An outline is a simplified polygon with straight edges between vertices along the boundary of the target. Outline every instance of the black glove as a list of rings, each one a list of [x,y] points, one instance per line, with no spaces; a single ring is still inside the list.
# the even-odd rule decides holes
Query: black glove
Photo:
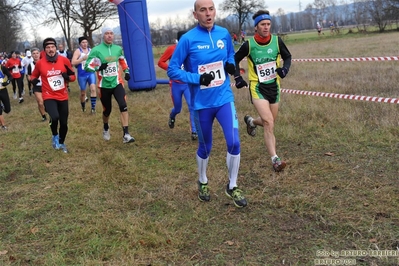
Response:
[[[213,74],[205,73],[200,76],[200,85],[208,86],[214,78]]]
[[[67,72],[65,72],[69,75],[73,75],[76,73],[74,71],[70,69],[67,65],[64,65],[66,69]]]
[[[235,85],[237,89],[242,89],[240,88],[246,87],[248,86],[247,82],[240,76],[237,76],[233,79],[235,79]]]
[[[69,81],[70,79],[68,74],[66,73],[62,73],[62,77],[63,77],[65,81]]]
[[[283,68],[277,68],[276,71],[281,78],[284,78],[288,73],[288,69],[285,67],[281,67]]]
[[[235,65],[228,62],[226,62],[225,65],[225,69],[228,74],[233,75],[235,74],[235,69],[236,71]]]
[[[108,63],[102,63],[98,70],[100,71],[106,69],[108,65]]]
[[[129,73],[125,73],[125,80],[128,81],[130,80],[130,74]]]
[[[36,79],[31,80],[31,83],[35,86],[39,83],[39,79],[35,78]]]
[[[10,84],[10,80],[8,80],[4,82],[3,81],[1,85],[4,87]]]

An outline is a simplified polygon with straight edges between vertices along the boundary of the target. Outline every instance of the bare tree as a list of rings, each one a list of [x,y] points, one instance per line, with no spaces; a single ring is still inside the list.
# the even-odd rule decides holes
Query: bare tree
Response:
[[[322,22],[324,17],[326,16],[327,2],[327,0],[315,0],[313,4],[314,7],[313,12],[312,22],[312,26],[315,27],[315,21]],[[330,20],[334,20],[333,16],[332,18],[331,16]]]
[[[193,13],[194,10],[192,8],[188,14],[187,13],[186,22],[186,28],[191,28],[195,27],[195,26],[197,23],[197,21],[194,16]]]
[[[366,31],[366,27],[370,20],[367,10],[367,4],[365,1],[361,0],[354,0],[354,18],[356,22],[358,31],[360,32],[364,32]],[[360,28],[361,24],[363,27],[363,29]]]
[[[66,43],[69,48],[73,48],[72,34],[75,27],[80,27],[83,33],[88,39],[90,46],[94,46],[93,33],[101,28],[107,19],[113,18],[117,18],[117,9],[115,5],[107,1],[101,0],[51,0],[53,16],[51,16],[45,20],[42,24],[47,26],[52,25],[60,25]],[[48,2],[44,0],[41,0],[41,6],[46,6]]]
[[[396,26],[398,31],[399,29],[399,0],[389,0],[387,6],[386,10],[387,16],[390,20],[395,21],[396,21]]]
[[[238,18],[239,30],[241,33],[243,24],[248,20],[253,13],[260,9],[264,9],[266,8],[264,0],[224,0],[220,5],[220,9],[226,12],[228,12],[232,14]]]
[[[297,22],[298,22],[297,19],[297,15],[294,13],[290,13],[289,18],[289,25],[290,29],[293,29],[291,30],[296,31],[298,29]]]
[[[347,8],[349,4],[349,0],[341,0],[340,3],[340,5],[344,6],[343,10],[341,7],[341,18],[343,25],[347,25],[353,22],[353,17],[350,9],[348,8]]]
[[[117,18],[117,14],[118,16],[116,5],[104,0],[74,0],[74,4],[71,11],[71,16],[75,23],[79,25],[83,30],[83,35],[88,37],[89,43],[92,47],[94,45],[93,40],[93,32],[94,32],[102,27],[106,20],[113,18]]]
[[[317,20],[317,15],[315,15],[316,10],[314,9],[312,4],[308,4],[305,9],[305,13],[302,19],[303,26],[305,29],[314,28],[314,22],[316,18]]]
[[[335,0],[324,0],[326,1],[325,4],[328,8],[327,9],[328,13],[327,16],[333,21],[335,26],[337,27],[338,26],[338,22],[340,19],[339,15],[340,16],[339,12],[337,12],[337,1]]]
[[[375,23],[376,23],[378,27],[380,32],[384,32],[385,29],[387,25],[387,21],[388,17],[386,13],[387,8],[386,1],[384,0],[373,0],[369,2],[369,13]]]
[[[66,44],[67,45],[63,44],[66,46],[70,48],[72,47],[71,40],[71,32],[70,30],[73,24],[73,20],[71,18],[71,9],[72,5],[71,0],[51,0],[51,2],[55,16],[55,18],[58,22],[61,27],[64,37]]]
[[[22,11],[23,5],[15,5],[19,3],[14,2],[13,4],[9,4],[7,0],[0,0],[0,51],[8,51],[16,49],[18,46],[19,35],[22,33],[22,26],[18,18],[18,13]]]
[[[392,17],[392,19],[399,20],[399,0],[389,0],[388,3],[388,9],[390,10]]]
[[[288,18],[285,12],[282,8],[278,8],[275,15],[279,18],[279,21],[280,23],[278,28],[280,33],[290,31],[288,20]]]

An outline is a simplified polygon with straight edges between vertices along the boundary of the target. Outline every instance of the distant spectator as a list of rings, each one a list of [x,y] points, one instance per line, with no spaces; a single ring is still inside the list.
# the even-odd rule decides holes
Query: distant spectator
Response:
[[[331,21],[329,21],[330,33],[331,35],[335,35],[334,34],[335,27],[333,22]]]
[[[13,78],[12,80],[13,98],[13,99],[17,99],[17,93],[16,89],[18,88],[19,103],[22,103],[24,100],[22,95],[23,91],[23,79],[20,72],[20,69],[22,69],[21,60],[17,57],[18,51],[12,51],[6,64],[7,69],[9,70]]]
[[[319,37],[322,33],[322,28],[319,22],[318,21],[316,26],[317,30]]]
[[[233,32],[233,44],[236,45],[237,45],[238,41],[238,38],[235,32]]]
[[[66,50],[65,52],[64,46],[63,44],[59,44],[58,47],[57,53],[62,56],[67,57],[68,57],[67,52]]]
[[[27,74],[27,68],[33,61],[32,55],[30,50],[28,49],[26,50],[25,51],[25,57],[22,59],[21,64],[24,69],[24,73]],[[28,84],[29,95],[31,96],[33,92],[32,89],[32,85],[28,77],[28,75],[26,75],[27,84]],[[23,77],[22,71],[21,74]]]

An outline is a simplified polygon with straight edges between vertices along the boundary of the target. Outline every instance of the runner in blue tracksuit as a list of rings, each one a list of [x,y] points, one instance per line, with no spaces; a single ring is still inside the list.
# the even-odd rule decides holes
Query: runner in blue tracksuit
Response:
[[[184,34],[177,45],[169,64],[167,73],[170,79],[179,80],[189,85],[191,96],[191,104],[193,108],[199,144],[197,152],[197,163],[199,175],[198,186],[200,201],[210,201],[210,196],[206,172],[212,145],[212,128],[214,119],[217,119],[223,130],[227,146],[227,156],[226,160],[228,169],[229,182],[226,189],[226,195],[233,199],[234,204],[238,207],[245,207],[247,202],[241,191],[237,186],[237,180],[240,161],[240,145],[238,121],[234,103],[234,96],[230,84],[230,79],[228,74],[233,75],[235,71],[234,49],[230,35],[227,29],[213,24],[216,12],[213,0],[196,0],[193,15],[198,21],[198,26]],[[183,63],[186,69],[180,68]]]

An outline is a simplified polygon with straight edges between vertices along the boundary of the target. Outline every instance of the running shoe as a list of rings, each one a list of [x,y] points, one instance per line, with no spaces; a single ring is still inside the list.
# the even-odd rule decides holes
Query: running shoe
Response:
[[[60,148],[59,140],[59,136],[57,135],[53,136],[52,137],[52,147],[57,150]]]
[[[233,202],[236,207],[241,208],[247,206],[247,202],[245,198],[242,194],[242,190],[241,190],[237,187],[232,188],[234,189],[229,189],[229,184],[227,184],[226,188],[225,193],[229,198],[233,199]]]
[[[59,144],[59,149],[61,149],[64,153],[68,153],[68,151],[65,144]]]
[[[170,117],[168,123],[169,126],[172,130],[174,127],[175,119]]]
[[[247,132],[250,136],[254,137],[256,134],[256,124],[255,126],[251,126],[251,122],[254,120],[251,116],[247,115],[244,118],[244,120],[247,126]]]
[[[128,134],[124,134],[123,139],[123,143],[130,143],[135,141],[135,140],[131,135],[127,133]]]
[[[191,134],[191,138],[193,141],[198,139],[198,134],[196,132],[192,132]]]
[[[109,141],[111,137],[110,134],[110,130],[109,129],[107,130],[103,130],[103,139],[107,141]]]
[[[15,92],[13,95],[13,99],[17,99],[17,94]]]
[[[199,193],[198,197],[200,201],[204,201],[209,202],[210,200],[210,193],[208,185],[208,183],[204,184],[203,184],[198,181],[198,189]]]
[[[286,167],[286,163],[283,161],[278,157],[275,160],[274,158],[273,164],[273,168],[275,172],[279,172],[284,170],[283,169]]]
[[[4,126],[1,126],[2,131],[3,130],[7,130],[8,128],[7,127],[3,125]]]
[[[20,99],[19,97],[19,103],[23,103],[24,101],[25,100],[21,97]]]
[[[96,111],[93,107],[91,110],[91,114],[95,114],[96,112]]]

